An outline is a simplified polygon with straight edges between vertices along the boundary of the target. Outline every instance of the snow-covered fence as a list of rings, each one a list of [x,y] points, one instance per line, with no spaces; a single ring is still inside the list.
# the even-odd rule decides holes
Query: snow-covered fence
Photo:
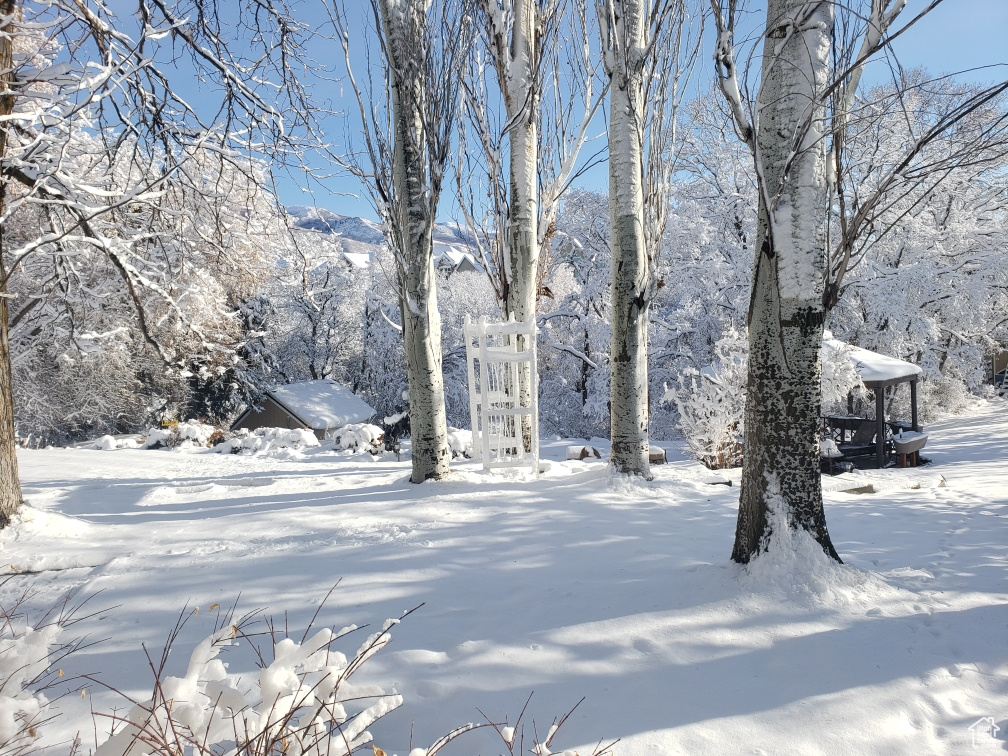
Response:
[[[536,326],[534,321],[516,322],[512,316],[507,323],[488,323],[484,316],[475,323],[466,315],[464,326],[468,366],[469,397],[473,439],[473,454],[481,457],[484,469],[525,466],[538,470],[538,378],[536,368]],[[528,405],[521,403],[518,378],[526,369],[530,382]],[[523,425],[530,433],[530,449],[526,451],[523,435]]]

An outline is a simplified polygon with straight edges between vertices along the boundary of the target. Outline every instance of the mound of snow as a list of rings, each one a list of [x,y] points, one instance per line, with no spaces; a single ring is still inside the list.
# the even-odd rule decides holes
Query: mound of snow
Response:
[[[321,445],[313,432],[302,428],[296,429],[274,428],[259,428],[250,433],[244,429],[238,432],[235,437],[222,442],[214,448],[219,453],[243,453],[254,454],[274,451],[278,453],[282,450],[298,450],[310,447],[316,447]],[[280,456],[292,456],[286,452]]]
[[[118,448],[117,440],[111,435],[105,435],[94,442],[92,448],[98,450],[114,450]]]
[[[336,448],[344,450],[351,450],[355,452],[367,451],[373,454],[381,454],[384,448],[384,432],[382,428],[369,423],[346,424],[333,433],[333,438]]]
[[[194,420],[180,423],[176,426],[175,430],[177,431],[181,446],[210,446],[209,440],[216,430],[215,426]]]
[[[451,451],[452,458],[460,457],[471,458],[473,455],[473,444],[472,431],[450,427],[448,429],[448,444]]]
[[[214,426],[191,419],[166,428],[151,428],[145,434],[146,440],[142,448],[180,447],[184,448],[209,446],[211,438],[218,429]]]
[[[806,601],[814,606],[839,608],[853,606],[873,606],[900,598],[900,591],[889,584],[877,574],[839,563],[832,559],[808,531],[799,527],[793,527],[777,482],[772,479],[767,493],[768,507],[767,518],[771,531],[766,540],[763,551],[743,568],[740,580],[741,585],[754,593],[777,594],[792,600]]]
[[[177,437],[172,428],[151,428],[145,434],[146,440],[142,447],[148,449],[165,447],[174,445]]]

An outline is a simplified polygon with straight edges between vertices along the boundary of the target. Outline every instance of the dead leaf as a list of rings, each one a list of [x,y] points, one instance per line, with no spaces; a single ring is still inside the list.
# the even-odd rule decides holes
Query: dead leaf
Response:
[[[219,608],[219,603],[214,603],[209,607],[209,611],[213,611]]]
[[[385,752],[380,748],[376,746],[373,746],[374,756],[386,756]]]

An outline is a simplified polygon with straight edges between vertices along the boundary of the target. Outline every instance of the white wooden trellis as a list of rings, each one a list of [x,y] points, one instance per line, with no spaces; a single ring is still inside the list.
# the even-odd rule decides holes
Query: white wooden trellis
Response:
[[[469,393],[474,456],[479,454],[485,469],[529,466],[538,473],[539,442],[538,425],[538,383],[536,365],[536,321],[516,322],[512,316],[507,323],[488,323],[484,316],[474,323],[467,314],[464,325],[467,354]],[[528,366],[530,378],[530,398],[526,407],[519,399],[519,376],[523,366]],[[522,428],[524,424],[531,429],[531,449],[525,450]],[[518,336],[523,336],[524,348],[518,349]]]

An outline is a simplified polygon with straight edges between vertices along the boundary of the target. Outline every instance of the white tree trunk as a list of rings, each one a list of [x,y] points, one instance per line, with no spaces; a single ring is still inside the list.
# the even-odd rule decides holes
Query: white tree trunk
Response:
[[[645,5],[642,0],[613,0],[608,18],[599,21],[609,27],[603,36],[612,41],[608,49],[606,69],[610,79],[610,100],[608,133],[610,174],[609,179],[612,260],[610,365],[611,369],[611,461],[617,470],[649,476],[647,334],[649,311],[648,289],[651,275],[644,223],[643,174],[643,58],[645,50],[647,25]]]
[[[536,61],[534,48],[537,11],[535,0],[516,0],[510,53],[511,60],[507,70],[508,80],[501,85],[507,88],[506,102],[508,119],[519,119],[509,133],[510,159],[510,207],[507,276],[508,283],[505,318],[513,313],[516,321],[524,322],[535,315],[539,251],[537,225],[538,132],[538,96],[533,90]]]
[[[830,76],[830,45],[833,23],[832,3],[801,0],[769,0],[761,85],[757,105],[756,163],[761,187],[757,244],[749,327],[749,369],[745,415],[744,467],[733,559],[744,563],[765,548],[770,532],[768,506],[774,510],[780,523],[781,507],[790,527],[809,530],[830,555],[838,559],[827,532],[822,499],[817,433],[820,413],[820,351],[825,313],[822,299],[826,265],[824,229],[827,190],[820,96]]]
[[[515,0],[513,5],[495,0],[482,0],[483,14],[490,27],[490,46],[509,125],[509,198],[506,248],[504,252],[500,307],[504,321],[511,315],[519,322],[526,322],[535,317],[536,310],[539,250],[538,231],[539,94],[536,79],[538,75],[537,24],[541,21],[538,0]],[[519,406],[532,406],[530,367],[522,366],[519,371],[517,391]],[[525,451],[531,451],[531,426],[527,417],[522,420]],[[524,336],[517,336],[519,350],[527,349]],[[508,6],[514,13],[509,17]]]
[[[536,311],[539,247],[537,235],[537,181],[538,145],[536,121],[530,118],[518,124],[510,133],[511,212],[510,225],[508,301],[505,316],[513,315],[517,322],[527,322],[535,318]],[[531,394],[532,379],[530,365],[523,363],[518,368],[518,406],[531,408],[533,400]],[[526,453],[532,450],[531,434],[539,431],[531,427],[529,416],[523,416],[521,420],[523,441]],[[518,351],[528,350],[525,335],[517,335]]]
[[[433,260],[432,218],[426,150],[425,108],[426,84],[422,53],[416,48],[423,32],[414,27],[424,21],[424,4],[415,0],[404,0],[415,4],[411,10],[403,13],[397,0],[381,0],[380,7],[390,72],[394,140],[393,183],[397,200],[391,221],[397,227],[391,231],[398,243],[395,251],[410,400],[410,420],[412,451],[412,483],[443,477],[448,472],[450,456],[448,444],[442,370],[441,323],[437,305]]]

